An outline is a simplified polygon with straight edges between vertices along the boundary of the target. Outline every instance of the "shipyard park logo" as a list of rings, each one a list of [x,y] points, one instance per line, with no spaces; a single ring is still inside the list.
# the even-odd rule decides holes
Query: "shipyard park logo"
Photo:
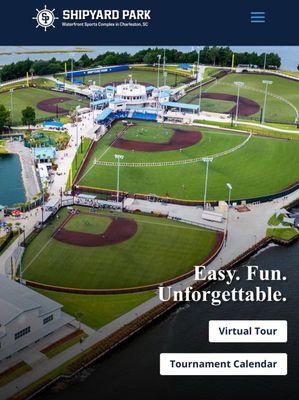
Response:
[[[32,17],[32,19],[36,20],[37,23],[36,28],[40,27],[44,29],[44,31],[48,31],[46,29],[50,27],[55,28],[54,21],[60,18],[56,17],[55,17],[54,13],[55,9],[50,10],[49,8],[48,10],[46,4],[43,9],[40,10],[36,9],[37,13],[35,17]]]

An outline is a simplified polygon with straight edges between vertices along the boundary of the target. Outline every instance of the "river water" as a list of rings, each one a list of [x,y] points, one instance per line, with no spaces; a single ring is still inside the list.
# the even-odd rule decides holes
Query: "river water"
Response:
[[[255,284],[264,287],[271,285],[273,289],[281,290],[288,300],[283,303],[227,303],[219,307],[214,307],[206,303],[198,303],[184,304],[166,317],[145,330],[140,334],[127,342],[94,366],[78,376],[69,384],[56,386],[41,396],[43,400],[115,399],[153,399],[157,398],[170,399],[241,399],[248,396],[254,399],[298,399],[299,349],[298,345],[299,319],[298,307],[299,269],[299,242],[287,247],[282,247],[272,244],[249,259],[238,267],[241,280],[233,286],[238,289],[242,287],[246,290],[253,289]],[[288,352],[288,372],[288,376],[222,377],[167,377],[159,375],[159,355],[164,352]],[[288,320],[288,344],[208,344],[208,323],[210,319],[259,319]],[[287,281],[279,282],[252,282],[246,281],[247,270],[246,265],[258,265],[262,268],[279,269],[287,277]],[[226,290],[227,285],[223,283],[216,283],[213,289]]]
[[[23,202],[26,200],[25,191],[22,178],[21,171],[21,166],[20,161],[18,156],[14,154],[8,155],[0,155],[0,205],[12,206],[13,204]]]

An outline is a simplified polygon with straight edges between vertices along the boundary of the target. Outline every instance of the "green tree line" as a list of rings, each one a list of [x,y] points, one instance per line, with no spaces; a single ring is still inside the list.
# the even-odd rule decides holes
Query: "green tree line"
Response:
[[[1,134],[4,130],[4,129],[11,126],[13,122],[11,119],[11,112],[2,104],[0,104],[0,132]],[[36,114],[34,108],[27,106],[26,108],[22,110],[22,124],[27,125],[28,125],[28,129],[30,129],[30,125],[34,125],[36,121]]]
[[[87,54],[83,54],[79,60],[73,62],[74,69],[113,65],[144,63],[150,65],[157,63],[158,55],[163,56],[164,50],[160,48],[149,48],[138,51],[134,54],[130,54],[126,52],[118,52],[108,51],[93,58],[89,57]],[[0,72],[0,77],[1,81],[6,81],[24,77],[28,73],[38,75],[48,75],[63,72],[65,61],[70,71],[72,62],[71,58],[62,61],[52,58],[49,60],[38,60],[34,61],[29,59],[9,64],[3,66]],[[233,51],[228,47],[220,47],[216,46],[210,47],[207,46],[200,50],[200,63],[226,67],[231,66],[231,63]],[[196,49],[187,52],[183,52],[176,49],[165,49],[166,63],[193,63],[197,62],[198,54]],[[259,67],[264,67],[264,53],[258,54],[255,52],[235,52],[235,65],[242,64],[256,65]],[[267,53],[266,62],[266,67],[273,66],[279,68],[281,64],[281,60],[278,54],[274,53]]]

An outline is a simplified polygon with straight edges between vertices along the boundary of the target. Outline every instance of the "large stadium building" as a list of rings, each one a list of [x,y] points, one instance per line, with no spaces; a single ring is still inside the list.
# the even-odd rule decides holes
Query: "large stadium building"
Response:
[[[156,87],[134,81],[130,75],[129,79],[123,83],[113,86],[109,85],[104,88],[99,88],[95,86],[91,88],[93,101],[91,103],[92,110],[101,110],[95,117],[95,122],[99,124],[104,128],[110,126],[111,122],[117,119],[139,119],[156,121],[161,122],[170,122],[191,123],[196,116],[199,110],[199,105],[180,103],[174,102],[177,94],[177,90],[173,90],[168,86]]]

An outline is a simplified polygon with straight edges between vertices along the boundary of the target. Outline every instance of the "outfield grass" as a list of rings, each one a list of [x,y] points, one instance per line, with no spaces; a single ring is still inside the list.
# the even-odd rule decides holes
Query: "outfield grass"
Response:
[[[56,92],[39,88],[34,88],[30,87],[30,88],[19,89],[14,91],[12,96],[13,102],[13,124],[20,124],[22,116],[22,110],[29,106],[33,107],[35,110],[37,119],[44,118],[48,118],[55,115],[55,113],[51,113],[40,110],[37,107],[37,105],[40,101],[53,98],[71,98],[71,100],[64,103],[60,106],[68,110],[72,110],[78,105],[84,107],[88,105],[88,101],[81,98],[75,95],[67,94],[59,92]],[[11,94],[6,92],[7,93],[0,93],[0,104],[3,104],[7,109],[11,110]]]
[[[82,295],[56,292],[44,290],[37,290],[42,294],[64,305],[63,310],[67,313],[76,317],[77,317],[80,312],[80,321],[94,329],[98,329],[105,325],[144,302],[148,300],[154,296],[154,292],[150,291],[130,294],[114,295]]]
[[[143,82],[148,83],[154,86],[157,86],[157,72],[154,71],[138,70],[131,69],[129,70],[107,73],[99,74],[91,75],[80,77],[78,78],[81,79],[86,83],[91,80],[102,86],[104,86],[112,82],[124,82],[131,74],[133,79],[139,82]],[[191,79],[185,76],[176,75],[168,71],[167,77],[166,84],[173,87],[184,83],[189,81]],[[164,83],[163,77],[161,72],[160,77],[160,85],[162,82]]]
[[[226,183],[230,182],[233,186],[232,199],[248,198],[276,193],[296,182],[299,178],[299,142],[279,140],[265,137],[252,137],[244,147],[230,154],[215,159],[209,166],[209,180],[207,198],[211,200],[223,200],[228,197]],[[183,160],[217,153],[234,147],[245,140],[246,135],[238,134],[206,128],[190,127],[182,127],[182,129],[200,130],[202,134],[202,140],[198,143],[181,151],[148,152],[135,152],[109,147],[122,127],[119,121],[99,142],[88,166],[79,183],[81,185],[101,188],[116,189],[116,167],[93,165],[95,159],[115,162],[114,155],[116,153],[124,155],[124,162],[151,162]],[[133,168],[123,167],[120,171],[120,189],[132,193],[154,194],[162,196],[184,199],[195,200],[203,199],[205,175],[205,163],[201,162],[173,166]],[[138,122],[136,126],[130,127],[124,138],[135,138],[142,127],[150,136],[151,140],[156,141],[155,136],[164,136],[164,129],[168,132],[171,126],[148,122]]]
[[[169,220],[149,216],[125,214],[123,216],[136,221],[138,226],[137,233],[128,240],[114,245],[108,245],[100,247],[85,247],[69,245],[56,240],[51,237],[53,232],[66,216],[66,209],[59,213],[59,218],[41,232],[29,245],[26,250],[23,261],[23,275],[25,279],[33,280],[48,284],[84,288],[125,288],[162,282],[175,277],[188,271],[207,257],[216,244],[216,232]],[[109,216],[113,215],[120,216],[117,212],[100,211],[98,215]],[[179,246],[174,246],[173,243],[179,243]],[[94,221],[101,220],[97,216]],[[100,221],[100,230],[103,228]],[[88,212],[88,207],[83,209]]]
[[[270,95],[272,94],[280,96],[291,102],[295,108],[299,109],[299,82],[292,81],[288,79],[276,76],[259,74],[258,75],[242,73],[242,74],[233,73],[227,75],[216,82],[204,87],[204,91],[209,92],[225,93],[237,95],[237,91],[234,81],[244,81],[245,87],[240,89],[240,96],[246,97],[255,101],[263,108],[265,85],[261,82],[264,80],[270,80],[274,83],[269,86],[269,94],[267,98],[266,119],[273,122],[294,123],[296,116],[296,112],[292,107],[281,100]],[[206,99],[202,99],[201,106],[202,110],[209,111],[226,112],[225,101]],[[190,92],[179,101],[197,103],[199,99],[193,99],[199,93],[199,89]],[[260,110],[252,117],[259,120],[260,114]]]
[[[218,122],[207,120],[195,120],[192,122],[206,125],[210,125],[214,127],[217,126],[224,128],[231,129],[231,128],[235,129],[240,130],[262,136],[292,140],[299,140],[299,131],[298,129],[298,133],[294,132],[286,131],[288,130],[295,131],[295,126],[279,124],[259,124],[258,126],[254,126],[249,124],[242,124],[234,120],[233,127],[231,122]],[[272,126],[276,128],[284,130],[285,131],[278,131],[267,129],[267,126]],[[253,121],[249,121],[247,122],[257,123]]]
[[[24,81],[20,81],[14,82],[9,84],[4,82],[1,86],[0,89],[0,93],[5,92],[11,89],[19,88],[23,88],[27,87],[27,83],[26,80],[22,80]],[[33,85],[38,87],[41,88],[45,87],[46,88],[53,88],[56,86],[54,81],[51,80],[46,78],[34,78],[32,84],[33,82]],[[30,78],[30,82],[31,84],[31,80]]]
[[[205,67],[204,71],[204,75],[203,79],[206,80],[216,74],[216,73],[221,71],[221,69],[216,67]]]

